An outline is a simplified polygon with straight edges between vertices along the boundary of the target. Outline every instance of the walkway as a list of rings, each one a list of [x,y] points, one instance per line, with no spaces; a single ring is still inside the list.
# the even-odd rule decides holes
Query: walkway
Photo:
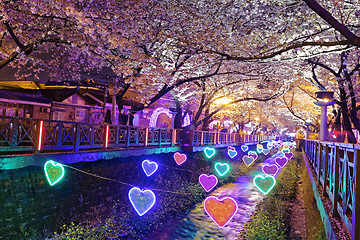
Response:
[[[223,228],[219,228],[210,218],[205,212],[203,208],[203,203],[197,204],[196,208],[185,218],[176,222],[170,222],[164,227],[156,229],[152,232],[144,239],[148,240],[153,239],[163,240],[168,239],[172,240],[179,239],[185,240],[212,239],[225,239],[230,240],[237,239],[237,237],[243,229],[243,225],[249,220],[255,210],[256,205],[261,201],[264,195],[257,190],[253,183],[253,178],[258,174],[262,174],[261,166],[264,164],[259,162],[257,170],[251,172],[247,175],[242,176],[234,182],[221,187],[216,190],[211,194],[212,196],[223,197],[228,196],[234,198],[238,205],[238,209],[237,213],[231,221]],[[275,158],[282,153],[278,152],[264,161],[264,163],[270,164],[274,164]]]

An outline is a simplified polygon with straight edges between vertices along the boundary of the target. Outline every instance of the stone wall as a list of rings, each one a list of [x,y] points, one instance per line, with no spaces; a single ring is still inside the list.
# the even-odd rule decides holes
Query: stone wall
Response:
[[[109,160],[101,160],[93,162],[82,162],[70,166],[104,178],[95,177],[65,166],[65,176],[61,181],[53,186],[48,185],[42,166],[34,166],[13,170],[0,170],[0,239],[41,239],[49,237],[63,225],[67,225],[71,222],[77,223],[85,221],[94,222],[109,215],[116,201],[122,203],[131,213],[134,218],[138,216],[132,208],[128,199],[128,191],[132,187],[119,182],[125,182],[141,188],[162,189],[177,191],[181,184],[193,183],[197,184],[200,173],[215,174],[212,162],[220,160],[237,163],[241,161],[241,154],[234,160],[230,160],[225,150],[219,151],[212,160],[208,160],[202,152],[188,154],[188,160],[183,164],[179,166],[174,162],[173,153],[147,155]],[[141,162],[146,159],[158,162],[160,167],[153,176],[147,178],[142,169]],[[160,200],[153,206],[153,211],[163,211]],[[105,178],[113,179],[116,181],[110,181]]]

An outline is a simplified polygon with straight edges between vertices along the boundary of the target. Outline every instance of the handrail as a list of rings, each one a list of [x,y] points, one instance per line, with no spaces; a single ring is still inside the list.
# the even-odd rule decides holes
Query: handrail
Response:
[[[316,175],[318,184],[322,186],[322,195],[330,199],[333,205],[332,210],[332,216],[340,216],[352,237],[352,239],[359,239],[360,235],[360,194],[357,190],[357,186],[360,186],[360,166],[357,164],[360,160],[360,145],[342,143],[326,142],[315,140],[302,139],[301,144],[306,155]]]
[[[11,152],[24,153],[32,152],[39,154],[46,152],[68,151],[73,152],[95,150],[103,150],[138,147],[144,148],[158,146],[197,146],[227,144],[238,144],[246,142],[252,142],[276,139],[272,136],[256,135],[242,135],[233,133],[213,132],[181,129],[155,128],[106,124],[63,121],[14,117],[8,117],[0,116],[0,155],[5,155]]]

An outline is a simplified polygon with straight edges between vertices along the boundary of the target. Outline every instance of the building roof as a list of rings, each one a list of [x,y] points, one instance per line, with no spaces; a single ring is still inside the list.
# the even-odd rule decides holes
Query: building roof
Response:
[[[42,89],[40,90],[42,95],[45,97],[57,102],[61,102],[68,98],[69,97],[79,92],[77,88],[70,89],[68,88],[63,88],[65,89]]]
[[[9,102],[13,101],[15,103],[21,103],[25,104],[36,103],[44,105],[51,105],[51,101],[50,99],[45,97],[41,94],[39,90],[29,90],[21,89],[14,90],[0,89],[0,101],[4,101]],[[11,101],[6,101],[6,100],[10,100]]]
[[[100,105],[103,103],[104,99],[104,92],[100,91],[93,90],[91,89],[86,89],[88,90],[84,90],[80,91],[83,97],[85,97],[87,101],[91,102],[92,101],[96,104]],[[142,104],[131,99],[123,98],[123,101],[124,105],[131,106],[142,107]],[[112,103],[112,96],[108,96],[106,100],[107,103]]]

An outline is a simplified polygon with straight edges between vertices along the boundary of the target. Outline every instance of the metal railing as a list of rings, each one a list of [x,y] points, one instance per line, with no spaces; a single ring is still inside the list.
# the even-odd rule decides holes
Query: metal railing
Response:
[[[341,217],[353,239],[359,239],[360,235],[360,193],[357,193],[357,187],[360,183],[360,168],[357,163],[360,161],[360,145],[349,144],[328,142],[323,142],[315,140],[304,140],[302,142],[303,148],[316,175],[318,184],[322,186],[322,195],[329,198],[332,202],[332,215]]]
[[[69,151],[76,152],[80,151],[99,150],[116,149],[138,147],[169,146],[196,146],[226,144],[234,144],[248,142],[257,142],[267,140],[276,139],[272,136],[258,135],[241,135],[233,133],[213,132],[180,129],[158,128],[152,128],[132,126],[114,125],[87,123],[24,118],[10,117],[0,117],[0,154],[7,154],[10,152],[33,152],[37,153],[46,152]]]

